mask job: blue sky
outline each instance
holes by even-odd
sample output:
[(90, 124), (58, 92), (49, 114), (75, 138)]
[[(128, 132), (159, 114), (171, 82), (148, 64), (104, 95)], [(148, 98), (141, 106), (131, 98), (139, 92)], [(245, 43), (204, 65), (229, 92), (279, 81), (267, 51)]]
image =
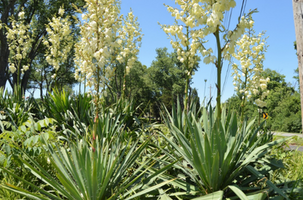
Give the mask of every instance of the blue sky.
[[(295, 40), (295, 33), (292, 6), (292, 1), (286, 0), (247, 0), (246, 11), (257, 8), (259, 12), (252, 15), (255, 22), (255, 29), (256, 33), (266, 31), (266, 36), (268, 36), (267, 43), (269, 46), (265, 57), (264, 68), (269, 68), (278, 72), (286, 76), (286, 81), (294, 85), (295, 81), (293, 77), (298, 64), (293, 43)], [(170, 5), (175, 5), (173, 0), (122, 0), (121, 11), (124, 15), (132, 8), (134, 15), (137, 16), (144, 35), (139, 55), (139, 61), (143, 64), (149, 67), (156, 56), (155, 48), (160, 48), (167, 47), (170, 52), (173, 51), (167, 36), (160, 28), (158, 22), (162, 24), (174, 24), (174, 19), (167, 10), (163, 3)], [(200, 98), (204, 99), (204, 92), (207, 98), (209, 98), (210, 86), (212, 87), (212, 96), (216, 96), (215, 86), (216, 78), (216, 68), (212, 65), (206, 65), (201, 61), (200, 67), (193, 78), (193, 87), (197, 88)], [(232, 83), (231, 70), (227, 62), (223, 69), (222, 82), (225, 83), (222, 95), (222, 100), (224, 101), (233, 95), (234, 91)], [(232, 20), (236, 21), (238, 17), (242, 0), (236, 0), (237, 6), (233, 10)], [(205, 81), (207, 79), (206, 91), (204, 91)], [(210, 46), (215, 44), (210, 40)], [(230, 28), (234, 28), (232, 21)], [(212, 41), (214, 38), (210, 38)]]

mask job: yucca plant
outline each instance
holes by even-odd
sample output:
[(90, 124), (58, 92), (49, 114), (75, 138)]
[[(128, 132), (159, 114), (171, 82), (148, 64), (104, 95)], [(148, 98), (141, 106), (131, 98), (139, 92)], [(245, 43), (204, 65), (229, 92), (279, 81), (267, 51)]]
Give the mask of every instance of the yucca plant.
[[(3, 171), (18, 179), (24, 184), (29, 185), (34, 191), (38, 191), (40, 194), (34, 193), (23, 189), (15, 185), (8, 183), (0, 185), (4, 189), (20, 194), (33, 199), (83, 199), (92, 200), (96, 199), (100, 200), (105, 199), (132, 199), (148, 193), (166, 184), (170, 181), (153, 184), (152, 179), (156, 179), (161, 173), (170, 167), (169, 165), (152, 174), (146, 173), (147, 169), (151, 167), (155, 162), (149, 157), (155, 157), (158, 152), (148, 157), (143, 157), (143, 153), (149, 143), (148, 138), (143, 142), (139, 139), (133, 141), (131, 137), (125, 142), (122, 128), (119, 126), (114, 129), (111, 135), (104, 133), (98, 133), (94, 144), (94, 148), (87, 142), (83, 138), (74, 143), (71, 142), (66, 146), (48, 144), (45, 140), (46, 151), (45, 152), (49, 158), (50, 165), (55, 168), (56, 178), (48, 172), (30, 155), (21, 149), (19, 149), (21, 155), (18, 159), (30, 172), (45, 183), (48, 187), (39, 187), (17, 176), (7, 168), (1, 167)], [(98, 129), (96, 130), (106, 132), (108, 129)], [(108, 114), (107, 118), (111, 118)]]
[[(4, 93), (3, 89), (0, 89), (0, 120), (2, 120), (4, 125), (6, 128), (11, 130), (13, 129), (17, 129), (20, 125), (26, 121), (27, 121), (30, 116), (34, 116), (34, 113), (32, 113), (33, 103), (33, 98), (31, 98), (25, 99), (24, 97), (20, 96), (21, 92), (21, 88), (16, 86), (15, 88), (15, 92), (13, 93), (8, 92), (7, 89)], [(1, 134), (1, 130), (0, 128), (0, 132)]]
[(85, 130), (83, 133), (83, 126), (89, 126), (92, 120), (93, 116), (93, 104), (91, 103), (92, 97), (85, 95), (87, 94), (74, 96), (64, 90), (63, 91), (53, 90), (53, 93), (45, 98), (44, 105), (46, 109), (44, 113), (46, 117), (54, 118), (58, 123), (60, 125), (60, 129), (65, 129), (61, 127), (63, 125), (70, 130), (74, 132), (77, 128), (79, 133), (81, 130), (80, 134), (85, 135)]
[[(208, 110), (204, 109), (202, 117), (198, 118), (189, 112), (181, 111), (180, 105), (177, 105), (177, 111), (172, 111), (172, 117), (166, 110), (166, 123), (173, 138), (169, 138), (167, 135), (161, 134), (170, 146), (163, 150), (174, 160), (179, 160), (178, 164), (174, 168), (182, 172), (183, 181), (174, 184), (188, 194), (203, 195), (209, 194), (218, 191), (227, 191), (231, 190), (240, 196), (245, 194), (238, 189), (241, 185), (239, 178), (247, 167), (261, 159), (268, 150), (273, 146), (282, 141), (276, 141), (272, 142), (268, 141), (264, 144), (263, 136), (257, 137), (261, 127), (254, 127), (254, 120), (247, 124), (246, 122), (240, 125), (237, 122), (237, 118), (234, 114), (222, 112), (220, 121), (219, 122), (212, 109)], [(243, 180), (248, 177), (242, 177)]]
[(115, 102), (115, 103), (107, 107), (105, 105), (104, 108), (105, 108), (103, 112), (107, 112), (113, 114), (111, 115), (115, 115), (119, 114), (121, 119), (121, 120), (127, 129), (132, 130), (136, 129), (136, 128), (140, 127), (140, 123), (139, 117), (140, 113), (139, 112), (139, 108), (140, 106), (135, 107), (135, 104), (132, 98), (131, 100), (122, 97), (118, 99), (117, 96)]

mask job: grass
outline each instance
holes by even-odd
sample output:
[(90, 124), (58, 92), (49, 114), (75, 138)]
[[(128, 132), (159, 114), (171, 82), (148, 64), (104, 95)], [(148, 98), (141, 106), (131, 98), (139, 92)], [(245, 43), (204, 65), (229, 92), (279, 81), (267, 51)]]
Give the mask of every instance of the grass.
[[(285, 167), (284, 169), (280, 169), (276, 172), (276, 176), (278, 173), (281, 178), (282, 176), (284, 180), (291, 180), (296, 181), (297, 186), (302, 186), (303, 184), (303, 152), (296, 150), (286, 150), (285, 147), (292, 145), (303, 146), (303, 137), (294, 136), (284, 144), (283, 147), (278, 147), (271, 152), (274, 155), (279, 159), (282, 159)], [(274, 136), (274, 140), (277, 140), (282, 138), (286, 136), (276, 136), (278, 135)], [(303, 195), (303, 192), (300, 192), (300, 195)]]
[[(297, 189), (290, 191), (289, 199), (303, 199), (303, 152), (296, 150), (287, 150), (287, 146), (292, 145), (303, 146), (303, 137), (293, 136), (282, 145), (271, 150), (271, 154), (275, 156), (278, 159), (282, 160), (285, 168), (281, 168), (274, 171), (270, 179), (276, 184), (283, 183), (289, 183), (288, 186), (284, 185), (286, 187), (290, 186)], [(276, 140), (286, 137), (284, 136), (279, 136), (275, 135), (273, 139)]]
[[(303, 146), (303, 137), (296, 136), (292, 136), (291, 138), (287, 143), (287, 145), (292, 145)], [(274, 138), (274, 140), (276, 140), (287, 137), (288, 136), (275, 135)]]

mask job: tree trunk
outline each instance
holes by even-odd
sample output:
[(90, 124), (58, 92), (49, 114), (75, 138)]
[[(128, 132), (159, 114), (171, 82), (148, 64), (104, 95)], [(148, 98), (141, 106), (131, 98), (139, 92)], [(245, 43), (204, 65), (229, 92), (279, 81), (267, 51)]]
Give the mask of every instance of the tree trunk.
[[(6, 83), (9, 77), (8, 66), (9, 51), (7, 41), (5, 28), (3, 26), (1, 30), (0, 28), (0, 88), (1, 88), (5, 89)], [(8, 24), (9, 15), (13, 15), (14, 11), (14, 5), (16, 1), (17, 0), (13, 0), (9, 1), (2, 1), (4, 8), (5, 8), (1, 14), (1, 18), (0, 19), (1, 23), (6, 24)]]
[(297, 50), (298, 61), (299, 75), (300, 88), (301, 106), (301, 112), (302, 130), (303, 130), (303, 85), (303, 0), (293, 0), (293, 7), (294, 19), (296, 36)]
[(0, 30), (0, 45), (1, 43), (0, 50), (0, 88), (5, 88), (7, 80), (9, 76), (8, 75), (8, 63), (9, 51), (7, 43), (6, 36), (4, 35), (2, 30)]
[(6, 89), (5, 88), (8, 77), (7, 66), (8, 65), (7, 60), (3, 59), (1, 55), (0, 62), (0, 88)]

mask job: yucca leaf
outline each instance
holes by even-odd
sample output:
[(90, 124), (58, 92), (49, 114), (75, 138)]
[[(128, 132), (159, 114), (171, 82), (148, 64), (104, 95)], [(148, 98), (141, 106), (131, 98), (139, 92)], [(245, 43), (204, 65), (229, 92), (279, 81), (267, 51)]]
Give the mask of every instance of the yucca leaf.
[(286, 199), (288, 200), (289, 199), (281, 189), (280, 189), (263, 175), (251, 166), (247, 166), (246, 168), (257, 177), (260, 179), (265, 178), (267, 185), (275, 191), (280, 195)]
[(228, 186), (228, 188), (229, 188), (242, 200), (249, 200), (245, 194), (236, 186)]
[[(40, 195), (34, 194), (36, 193), (29, 192), (19, 187), (14, 186), (9, 184), (5, 185), (0, 185), (0, 187), (1, 187), (8, 190), (19, 194), (23, 196), (25, 196), (32, 199), (39, 200), (49, 200), (49, 198), (46, 198)], [(62, 199), (54, 196), (51, 198), (59, 200)]]
[(222, 200), (223, 198), (223, 191), (219, 191), (209, 194), (199, 197), (192, 199), (193, 200)]
[[(26, 184), (27, 184), (39, 191), (43, 194), (45, 194), (47, 196), (51, 197), (53, 199), (60, 199), (60, 198), (50, 193), (49, 193), (43, 189), (42, 189), (39, 187), (38, 187), (30, 182), (16, 175), (5, 168), (0, 167), (1, 169), (7, 173), (8, 173), (14, 177), (18, 179)], [(22, 192), (22, 194), (25, 194), (23, 189), (16, 186), (14, 186), (10, 184), (5, 184), (7, 185), (0, 185), (0, 187), (2, 187), (10, 190), (11, 191), (18, 193), (18, 192), (19, 188), (21, 192)], [(21, 193), (19, 193), (20, 195)]]
[(142, 195), (150, 193), (150, 192), (159, 188), (165, 185), (166, 185), (171, 182), (175, 180), (176, 179), (171, 179), (173, 180), (166, 181), (161, 183), (148, 188), (135, 194), (136, 195), (133, 195), (125, 199), (125, 200), (129, 200), (135, 198), (139, 196), (143, 196)]

